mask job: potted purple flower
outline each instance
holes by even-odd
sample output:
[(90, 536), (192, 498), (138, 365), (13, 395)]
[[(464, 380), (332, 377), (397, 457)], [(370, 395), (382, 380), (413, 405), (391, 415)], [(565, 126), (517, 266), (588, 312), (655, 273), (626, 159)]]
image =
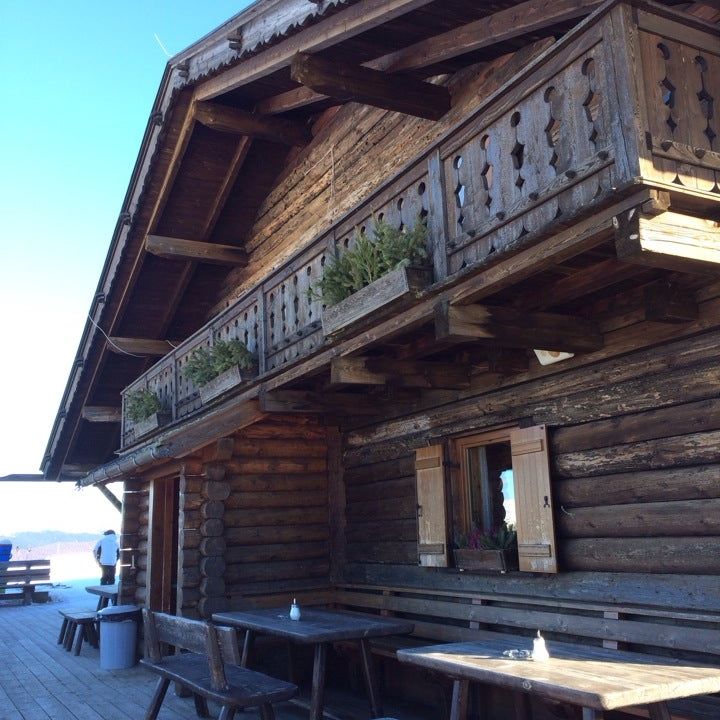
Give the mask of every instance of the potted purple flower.
[(503, 524), (499, 529), (489, 532), (483, 532), (480, 528), (475, 528), (466, 536), (462, 536), (457, 543), (458, 547), (453, 551), (456, 568), (462, 571), (491, 570), (504, 572), (518, 568), (517, 533), (513, 527)]

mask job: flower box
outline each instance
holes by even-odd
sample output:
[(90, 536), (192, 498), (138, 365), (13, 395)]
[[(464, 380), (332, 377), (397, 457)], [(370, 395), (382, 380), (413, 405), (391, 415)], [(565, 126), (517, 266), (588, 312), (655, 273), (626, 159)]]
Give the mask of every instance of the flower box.
[(491, 570), (503, 572), (510, 570), (517, 569), (518, 565), (517, 549), (453, 549), (454, 560), (456, 568), (466, 571), (485, 570)]
[(237, 365), (228, 369), (199, 388), (200, 397), (203, 404), (206, 404), (217, 397), (235, 387), (244, 381), (256, 377), (257, 373), (257, 365), (247, 369), (242, 369)]
[(158, 429), (170, 421), (170, 414), (166, 412), (156, 412), (149, 416), (143, 420), (134, 423), (132, 428), (135, 439), (137, 439)]
[(405, 301), (419, 297), (420, 293), (431, 281), (431, 271), (425, 268), (411, 267), (403, 267), (392, 271), (335, 305), (322, 309), (322, 325), (325, 336), (336, 335), (372, 315), (374, 319), (379, 319)]

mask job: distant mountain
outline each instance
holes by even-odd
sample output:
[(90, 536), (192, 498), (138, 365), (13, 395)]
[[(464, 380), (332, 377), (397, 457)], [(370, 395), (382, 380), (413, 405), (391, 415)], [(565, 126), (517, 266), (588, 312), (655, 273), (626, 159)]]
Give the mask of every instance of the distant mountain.
[(100, 537), (101, 533), (70, 533), (59, 531), (46, 530), (44, 531), (32, 531), (16, 533), (16, 535), (2, 536), (2, 539), (9, 538), (13, 545), (19, 548), (26, 547), (35, 547), (48, 545), (56, 543), (83, 542), (95, 541)]

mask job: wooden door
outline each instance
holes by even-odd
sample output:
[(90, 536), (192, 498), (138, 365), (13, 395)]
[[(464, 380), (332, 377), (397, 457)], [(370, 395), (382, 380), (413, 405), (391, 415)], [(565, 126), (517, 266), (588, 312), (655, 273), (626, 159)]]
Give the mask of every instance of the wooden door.
[(151, 482), (149, 502), (148, 567), (147, 577), (148, 587), (148, 607), (153, 610), (175, 614), (177, 597), (178, 519), (179, 478), (165, 478)]

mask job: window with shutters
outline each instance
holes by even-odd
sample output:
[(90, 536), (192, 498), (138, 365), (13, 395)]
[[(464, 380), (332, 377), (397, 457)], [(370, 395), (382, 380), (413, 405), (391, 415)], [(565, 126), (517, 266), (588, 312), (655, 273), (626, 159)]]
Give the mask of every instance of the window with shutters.
[[(416, 469), (418, 508), (418, 548), (420, 565), (446, 566), (448, 562), (447, 537), (470, 533), (475, 527), (486, 533), (492, 533), (503, 527), (513, 526), (517, 533), (519, 569), (523, 571), (553, 573), (558, 572), (551, 495), (547, 433), (545, 425), (525, 428), (508, 428), (453, 439), (449, 444), (451, 455), (449, 465), (453, 470), (448, 482), (445, 476), (446, 464), (441, 444), (416, 450)], [(446, 483), (450, 494), (446, 498)]]

